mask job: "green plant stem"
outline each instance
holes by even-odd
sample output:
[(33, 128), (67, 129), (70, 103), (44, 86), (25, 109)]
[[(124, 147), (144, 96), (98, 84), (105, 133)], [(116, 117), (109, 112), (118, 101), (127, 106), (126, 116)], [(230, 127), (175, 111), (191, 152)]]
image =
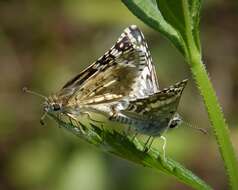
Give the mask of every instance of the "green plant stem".
[(197, 48), (194, 40), (192, 34), (192, 29), (190, 28), (191, 24), (191, 18), (189, 14), (189, 10), (187, 9), (188, 5), (187, 0), (183, 0), (183, 5), (185, 21), (186, 25), (187, 43), (188, 50), (187, 61), (189, 64), (194, 78), (196, 82), (204, 101), (207, 110), (214, 134), (216, 138), (219, 148), (220, 153), (224, 161), (224, 164), (228, 174), (230, 184), (233, 190), (238, 190), (238, 167), (236, 155), (233, 148), (230, 138), (228, 126), (225, 121), (222, 110), (218, 102), (217, 97), (211, 83), (207, 72), (201, 58), (201, 54)]
[(225, 168), (226, 168), (230, 183), (232, 189), (237, 190), (238, 188), (238, 168), (236, 156), (229, 136), (229, 130), (224, 118), (223, 113), (219, 104), (215, 93), (212, 86), (205, 68), (199, 55), (197, 57), (195, 52), (195, 56), (191, 51), (192, 58), (190, 61), (191, 70), (195, 80), (204, 100), (206, 107), (212, 126), (213, 131), (215, 136), (218, 143), (220, 153), (224, 161)]

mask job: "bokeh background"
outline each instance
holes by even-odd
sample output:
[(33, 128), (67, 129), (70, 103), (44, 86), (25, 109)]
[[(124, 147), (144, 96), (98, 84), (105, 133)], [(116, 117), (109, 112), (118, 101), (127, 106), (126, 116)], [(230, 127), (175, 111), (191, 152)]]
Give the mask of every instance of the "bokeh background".
[[(22, 87), (26, 86), (45, 95), (59, 90), (64, 83), (94, 61), (113, 45), (119, 35), (128, 25), (137, 24), (143, 31), (150, 47), (162, 88), (186, 78), (190, 79), (180, 103), (179, 109), (185, 120), (195, 126), (209, 128), (209, 124), (202, 100), (191, 77), (189, 70), (182, 57), (174, 47), (162, 36), (145, 25), (132, 15), (120, 1), (106, 0), (97, 1), (75, 0), (55, 0), (51, 1), (41, 0), (0, 0), (0, 189), (5, 190), (57, 190), (111, 190), (128, 189), (147, 190), (170, 189), (191, 189), (173, 178), (149, 169), (146, 169), (105, 153), (71, 134), (63, 129), (58, 127), (54, 121), (48, 120), (46, 127), (40, 126), (39, 119), (42, 113), (42, 99), (22, 93)], [(203, 7), (201, 25), (202, 44), (205, 64), (215, 88), (230, 127), (232, 140), (237, 152), (238, 140), (238, 22), (238, 4), (236, 0), (206, 0)], [(189, 128), (181, 127), (170, 131), (166, 134), (168, 142), (167, 154), (184, 165), (206, 181), (216, 189), (227, 189), (227, 182), (221, 159), (214, 138), (211, 134), (203, 135)], [(158, 138), (158, 148), (161, 148), (161, 143)]]

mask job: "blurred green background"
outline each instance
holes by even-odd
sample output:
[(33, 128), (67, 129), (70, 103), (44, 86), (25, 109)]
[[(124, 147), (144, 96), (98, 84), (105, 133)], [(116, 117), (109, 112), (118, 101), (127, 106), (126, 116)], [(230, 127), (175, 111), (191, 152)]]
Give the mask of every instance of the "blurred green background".
[[(64, 83), (94, 61), (110, 48), (119, 36), (123, 29), (132, 24), (138, 25), (144, 33), (151, 51), (157, 70), (161, 87), (165, 87), (185, 78), (190, 78), (189, 83), (184, 92), (179, 108), (186, 121), (196, 126), (209, 128), (209, 124), (203, 104), (187, 66), (178, 51), (162, 36), (145, 25), (132, 15), (120, 1), (106, 0), (97, 1), (75, 0), (54, 0), (50, 1), (42, 0), (0, 0), (0, 127), (0, 190), (7, 190), (69, 190), (116, 190), (123, 189), (127, 190), (190, 189), (173, 178), (133, 164), (102, 152), (98, 149), (88, 144), (61, 128), (58, 128), (56, 123), (48, 119), (46, 127), (41, 127), (39, 121), (42, 111), (42, 101), (38, 98), (22, 93), (21, 88), (25, 86), (46, 95), (59, 90)], [(237, 153), (238, 149), (238, 35), (238, 4), (236, 0), (206, 0), (203, 7), (201, 26), (201, 31), (204, 59), (205, 63), (231, 129), (231, 136)], [(182, 127), (169, 131), (166, 135), (168, 143), (167, 148), (167, 154), (184, 165), (206, 181), (216, 189), (227, 189), (226, 177), (216, 143), (212, 135), (203, 135), (189, 128)], [(161, 140), (158, 138), (158, 148), (161, 149)]]

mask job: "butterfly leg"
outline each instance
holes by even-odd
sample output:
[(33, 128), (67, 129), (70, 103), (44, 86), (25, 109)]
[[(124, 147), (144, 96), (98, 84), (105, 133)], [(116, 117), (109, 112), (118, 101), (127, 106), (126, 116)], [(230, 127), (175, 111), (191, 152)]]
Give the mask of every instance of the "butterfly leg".
[(45, 124), (44, 120), (47, 115), (47, 112), (46, 112), (41, 116), (40, 120), (40, 124), (43, 126)]
[(128, 134), (132, 131), (131, 126), (128, 126), (127, 130), (126, 128), (126, 134)]
[[(58, 113), (57, 116), (60, 121), (61, 119), (61, 113)], [(59, 121), (58, 123), (58, 127), (61, 128)]]
[(71, 125), (75, 125), (73, 123), (73, 121), (75, 121), (80, 130), (83, 134), (86, 134), (85, 130), (83, 129), (81, 125), (77, 120), (75, 117), (70, 114), (66, 114), (69, 118)]
[(131, 140), (133, 142), (137, 136), (138, 134), (139, 133), (135, 133)]
[(151, 138), (151, 137), (150, 135), (145, 143), (143, 150), (145, 152), (147, 152), (148, 148), (147, 150), (147, 145), (149, 142)]
[(91, 117), (89, 112), (84, 112), (81, 114), (85, 114), (88, 118), (89, 119), (94, 122), (100, 123), (104, 123), (101, 121), (96, 120)]
[(73, 125), (73, 122), (70, 116), (69, 118), (68, 116), (70, 124)]
[(111, 120), (115, 119), (118, 113), (116, 109), (115, 110), (115, 106), (112, 106), (110, 107), (111, 111), (109, 114), (110, 116), (109, 115), (109, 120)]
[(144, 146), (144, 150), (142, 151), (147, 152), (150, 150), (150, 149), (153, 143), (154, 139), (152, 136), (149, 136)]
[(165, 162), (166, 160), (166, 151), (165, 153), (166, 149), (165, 151), (167, 140), (166, 142), (166, 138), (163, 136), (161, 136), (161, 139), (164, 141), (162, 149), (163, 149), (163, 158)]
[(148, 144), (148, 149), (149, 151), (154, 141), (154, 137), (152, 137), (149, 145)]

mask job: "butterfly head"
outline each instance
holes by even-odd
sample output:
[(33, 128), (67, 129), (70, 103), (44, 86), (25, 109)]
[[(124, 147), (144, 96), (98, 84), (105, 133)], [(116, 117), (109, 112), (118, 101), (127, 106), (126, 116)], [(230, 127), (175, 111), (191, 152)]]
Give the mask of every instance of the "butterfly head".
[(48, 97), (48, 98), (36, 92), (29, 90), (25, 87), (24, 86), (23, 91), (36, 96), (40, 97), (45, 100), (43, 104), (43, 109), (44, 113), (40, 120), (40, 122), (43, 126), (44, 122), (43, 121), (45, 117), (47, 114), (48, 113), (54, 113), (58, 112), (62, 110), (62, 103), (59, 98), (56, 97), (58, 96), (52, 96)]
[(50, 98), (47, 98), (43, 104), (43, 108), (44, 112), (50, 113), (57, 112), (61, 111), (62, 109), (62, 104), (56, 97), (52, 96), (48, 97)]
[(174, 128), (181, 124), (182, 123), (182, 119), (180, 115), (177, 113), (175, 113), (171, 120), (169, 122), (168, 127), (170, 128)]
[(170, 121), (168, 127), (170, 128), (174, 128), (181, 124), (183, 121), (184, 126), (186, 126), (197, 130), (198, 131), (199, 131), (204, 134), (207, 134), (208, 133), (206, 129), (201, 128), (194, 126), (187, 122), (182, 120), (182, 118), (177, 112)]

